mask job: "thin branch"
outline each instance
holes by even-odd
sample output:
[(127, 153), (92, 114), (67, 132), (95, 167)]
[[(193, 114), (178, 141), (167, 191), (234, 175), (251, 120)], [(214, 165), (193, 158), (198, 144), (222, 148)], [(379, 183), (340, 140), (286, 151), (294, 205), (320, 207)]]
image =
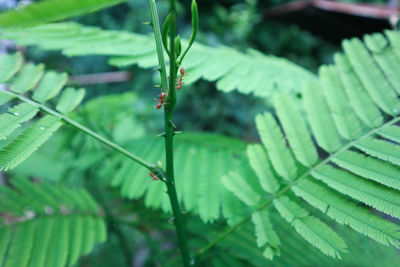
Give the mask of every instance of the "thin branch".
[(105, 138), (95, 132), (63, 114), (59, 113), (48, 107), (23, 96), (10, 91), (3, 91), (15, 97), (24, 102), (32, 105), (49, 114), (57, 117), (64, 122), (81, 131), (107, 146), (141, 165), (146, 168), (152, 171), (159, 168), (155, 165), (147, 162), (141, 158), (133, 154), (120, 146)]

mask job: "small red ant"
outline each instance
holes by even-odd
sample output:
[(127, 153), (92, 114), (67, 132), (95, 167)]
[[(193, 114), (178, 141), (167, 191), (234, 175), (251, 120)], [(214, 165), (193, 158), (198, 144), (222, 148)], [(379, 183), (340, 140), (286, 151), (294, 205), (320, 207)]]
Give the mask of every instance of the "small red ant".
[(155, 98), (153, 99), (156, 100), (158, 102), (156, 106), (154, 107), (157, 109), (159, 109), (163, 106), (161, 105), (167, 104), (163, 101), (167, 100), (165, 98), (167, 95), (167, 93), (163, 92), (161, 92), (159, 96), (159, 99)]
[(180, 77), (178, 83), (177, 81), (176, 89), (178, 89), (178, 90), (182, 88), (183, 82), (183, 77), (189, 75), (186, 73), (185, 72), (184, 68), (181, 68), (180, 71), (181, 76)]
[(155, 181), (159, 180), (159, 178), (151, 172), (150, 171), (149, 176)]

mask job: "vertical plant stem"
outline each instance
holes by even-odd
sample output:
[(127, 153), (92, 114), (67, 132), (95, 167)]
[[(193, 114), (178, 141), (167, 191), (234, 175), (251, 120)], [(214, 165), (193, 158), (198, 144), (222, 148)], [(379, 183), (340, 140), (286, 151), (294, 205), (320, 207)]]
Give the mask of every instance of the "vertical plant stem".
[[(173, 112), (176, 101), (176, 91), (175, 84), (177, 73), (175, 50), (176, 20), (176, 9), (174, 0), (170, 0), (170, 14), (171, 18), (170, 39), (170, 59), (170, 76), (168, 90), (167, 100), (164, 106), (165, 142), (166, 164), (166, 181), (167, 191), (171, 205), (174, 218), (174, 222), (175, 226), (184, 266), (186, 267), (190, 266), (190, 255), (185, 234), (185, 228), (182, 214), (180, 208), (176, 190), (174, 177), (173, 140), (174, 135)], [(161, 71), (162, 87), (167, 81), (166, 76), (162, 74), (165, 67), (163, 53), (163, 48), (161, 40), (161, 36), (157, 12), (156, 5), (154, 0), (149, 0), (152, 17), (152, 23), (154, 31), (157, 51)]]

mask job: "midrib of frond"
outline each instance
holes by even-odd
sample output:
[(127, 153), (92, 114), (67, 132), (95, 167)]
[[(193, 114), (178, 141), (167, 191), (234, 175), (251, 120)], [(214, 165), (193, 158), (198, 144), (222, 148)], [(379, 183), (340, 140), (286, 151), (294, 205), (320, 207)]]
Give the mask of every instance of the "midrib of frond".
[[(335, 152), (329, 155), (328, 157), (316, 164), (298, 177), (293, 179), (290, 184), (285, 187), (275, 194), (274, 194), (265, 202), (255, 209), (259, 211), (266, 208), (276, 199), (281, 196), (289, 190), (294, 186), (300, 181), (309, 176), (320, 167), (324, 166), (329, 163), (337, 156), (343, 152), (348, 150), (356, 145), (358, 141), (371, 136), (384, 128), (395, 124), (400, 121), (400, 116), (398, 116), (393, 118), (379, 127), (372, 129), (361, 136), (344, 145), (339, 149)], [(251, 218), (251, 214), (242, 220), (243, 223), (247, 222)], [(378, 197), (375, 194), (374, 197)], [(398, 203), (393, 203), (396, 204)]]

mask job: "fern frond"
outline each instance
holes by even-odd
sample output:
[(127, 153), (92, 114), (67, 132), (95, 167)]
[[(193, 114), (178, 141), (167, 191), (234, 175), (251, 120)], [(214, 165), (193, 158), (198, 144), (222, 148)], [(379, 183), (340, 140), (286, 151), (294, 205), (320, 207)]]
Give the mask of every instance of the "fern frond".
[(295, 186), (293, 187), (293, 191), (299, 196), (315, 207), (319, 209), (333, 219), (342, 224), (348, 225), (355, 230), (385, 245), (392, 245), (399, 248), (400, 242), (400, 233), (398, 230), (398, 225), (382, 218), (375, 214), (371, 213), (369, 209), (361, 206), (322, 185), (316, 183), (307, 179), (301, 181)]
[(340, 258), (340, 252), (347, 252), (347, 247), (343, 239), (324, 223), (318, 219), (312, 216), (305, 210), (285, 196), (283, 196), (274, 200), (274, 205), (281, 215), (287, 222), (291, 223), (298, 233), (311, 244), (319, 249), (324, 253), (335, 258), (336, 257)]
[[(248, 176), (252, 169), (248, 166), (246, 154), (246, 143), (237, 139), (221, 136), (216, 134), (200, 133), (184, 133), (176, 136), (174, 159), (176, 171), (175, 180), (179, 199), (186, 210), (198, 214), (203, 221), (210, 222), (218, 219), (222, 215), (227, 218), (229, 224), (233, 224), (245, 216), (246, 208), (244, 204), (225, 188), (221, 179), (227, 168), (241, 175)], [(165, 211), (171, 211), (165, 186), (162, 182), (152, 180), (147, 170), (122, 157), (118, 156), (113, 159), (112, 167), (108, 169), (108, 173), (113, 178), (111, 182), (113, 186), (120, 186), (121, 195), (130, 199), (136, 199), (144, 196), (146, 206), (153, 208), (160, 208)], [(142, 138), (132, 142), (132, 151), (152, 162), (164, 162), (163, 141), (158, 138)], [(257, 181), (257, 177), (253, 176), (247, 180), (250, 191), (261, 195), (262, 189)], [(249, 194), (250, 201), (258, 201)], [(199, 168), (200, 160), (204, 165)], [(226, 177), (228, 184), (230, 178)]]
[(89, 13), (115, 5), (123, 2), (126, 0), (68, 0), (67, 2), (63, 0), (48, 0), (37, 3), (34, 3), (23, 8), (0, 13), (0, 28), (24, 28), (61, 20)]
[[(185, 59), (184, 67), (190, 74), (185, 80), (185, 84), (190, 84), (202, 78), (208, 81), (216, 81), (218, 89), (225, 92), (236, 90), (244, 94), (253, 93), (258, 96), (267, 96), (276, 91), (277, 85), (282, 90), (291, 92), (298, 90), (297, 85), (307, 81), (315, 79), (315, 75), (301, 67), (285, 59), (265, 55), (253, 50), (243, 53), (225, 46), (215, 48), (195, 43)], [(36, 45), (45, 50), (62, 50), (63, 54), (68, 56), (101, 55), (111, 56), (109, 63), (114, 66), (123, 67), (136, 64), (144, 68), (153, 68), (158, 65), (153, 37), (134, 33), (110, 31), (92, 27), (87, 27), (74, 23), (59, 23), (45, 25), (20, 31), (12, 30), (0, 30), (2, 38), (12, 39), (20, 45)]]
[[(399, 62), (398, 47), (392, 42), (396, 36), (400, 41), (400, 33), (388, 32), (390, 43), (380, 34), (365, 36), (366, 46), (358, 39), (347, 40), (343, 42), (345, 53), (335, 55), (335, 65), (321, 67), (319, 73), (320, 82), (308, 82), (303, 87), (303, 106), (306, 111), (306, 118), (312, 130), (312, 137), (308, 131), (306, 125), (288, 96), (277, 96), (275, 107), (277, 121), (270, 112), (255, 116), (260, 138), (267, 152), (268, 158), (260, 153), (259, 160), (273, 163), (260, 175), (260, 168), (255, 172), (260, 181), (281, 181), (281, 190), (276, 192), (263, 188), (267, 195), (262, 203), (253, 209), (259, 211), (273, 204), (283, 218), (287, 221), (309, 242), (326, 254), (335, 257), (340, 257), (339, 253), (345, 251), (346, 246), (341, 240), (329, 227), (313, 217), (296, 200), (297, 195), (339, 223), (348, 225), (356, 231), (386, 245), (399, 246), (400, 230), (399, 225), (386, 220), (371, 212), (371, 207), (394, 218), (400, 218), (400, 133), (398, 125), (400, 121), (399, 110), (400, 102), (396, 93), (399, 89), (398, 76), (393, 75), (400, 72), (400, 65), (388, 57), (395, 57)], [(330, 154), (318, 156), (316, 152), (316, 144)], [(247, 181), (242, 177), (231, 175), (231, 178), (241, 180), (241, 185)], [(246, 193), (242, 191), (234, 194), (239, 196)], [(251, 161), (258, 162), (253, 154)], [(316, 143), (311, 140), (314, 136)], [(239, 191), (241, 186), (234, 189)], [(330, 237), (329, 241), (323, 238)]]
[[(71, 266), (76, 262), (79, 256), (89, 253), (95, 244), (104, 242), (106, 238), (105, 224), (97, 204), (84, 204), (88, 202), (95, 203), (92, 197), (82, 190), (78, 191), (71, 190), (61, 186), (55, 186), (40, 184), (36, 184), (20, 178), (14, 178), (12, 182), (15, 189), (6, 188), (3, 185), (0, 189), (1, 211), (0, 222), (0, 261), (3, 266), (52, 266), (56, 267)], [(65, 198), (66, 193), (70, 198)], [(12, 195), (12, 201), (8, 200)]]
[[(39, 120), (33, 120), (42, 107), (38, 102), (43, 103), (56, 96), (62, 89), (67, 80), (67, 75), (50, 71), (43, 74), (43, 65), (36, 65), (29, 63), (22, 67), (22, 55), (18, 53), (4, 55), (0, 60), (4, 69), (0, 75), (10, 90), (0, 90), (0, 104), (4, 104), (16, 98), (23, 102), (8, 108), (8, 112), (0, 114), (0, 139), (5, 139), (5, 145), (0, 146), (0, 170), (8, 170), (14, 168), (22, 162), (41, 146), (61, 125), (61, 120), (62, 114), (56, 112), (49, 109), (52, 115), (47, 115)], [(68, 88), (63, 93), (56, 109), (62, 113), (67, 113), (76, 107), (83, 98), (84, 92), (82, 89), (76, 90), (72, 88)], [(15, 137), (14, 131), (23, 126), (28, 126), (22, 133)], [(22, 95), (26, 93), (33, 89), (32, 100)]]
[(396, 249), (385, 247), (370, 240), (358, 234), (346, 227), (340, 226), (336, 229), (339, 234), (343, 236), (348, 244), (349, 253), (344, 254), (342, 260), (335, 259), (324, 254), (320, 253), (300, 236), (289, 224), (284, 223), (277, 213), (270, 212), (271, 223), (280, 226), (275, 229), (281, 240), (281, 257), (275, 257), (273, 261), (266, 260), (263, 251), (258, 249), (253, 228), (250, 222), (244, 225), (220, 243), (216, 252), (228, 253), (238, 259), (246, 260), (246, 266), (252, 265), (261, 267), (268, 266), (280, 267), (293, 266), (328, 266), (333, 267), (344, 266), (368, 266), (378, 258), (380, 261), (380, 266), (390, 267), (399, 265), (400, 258)]

